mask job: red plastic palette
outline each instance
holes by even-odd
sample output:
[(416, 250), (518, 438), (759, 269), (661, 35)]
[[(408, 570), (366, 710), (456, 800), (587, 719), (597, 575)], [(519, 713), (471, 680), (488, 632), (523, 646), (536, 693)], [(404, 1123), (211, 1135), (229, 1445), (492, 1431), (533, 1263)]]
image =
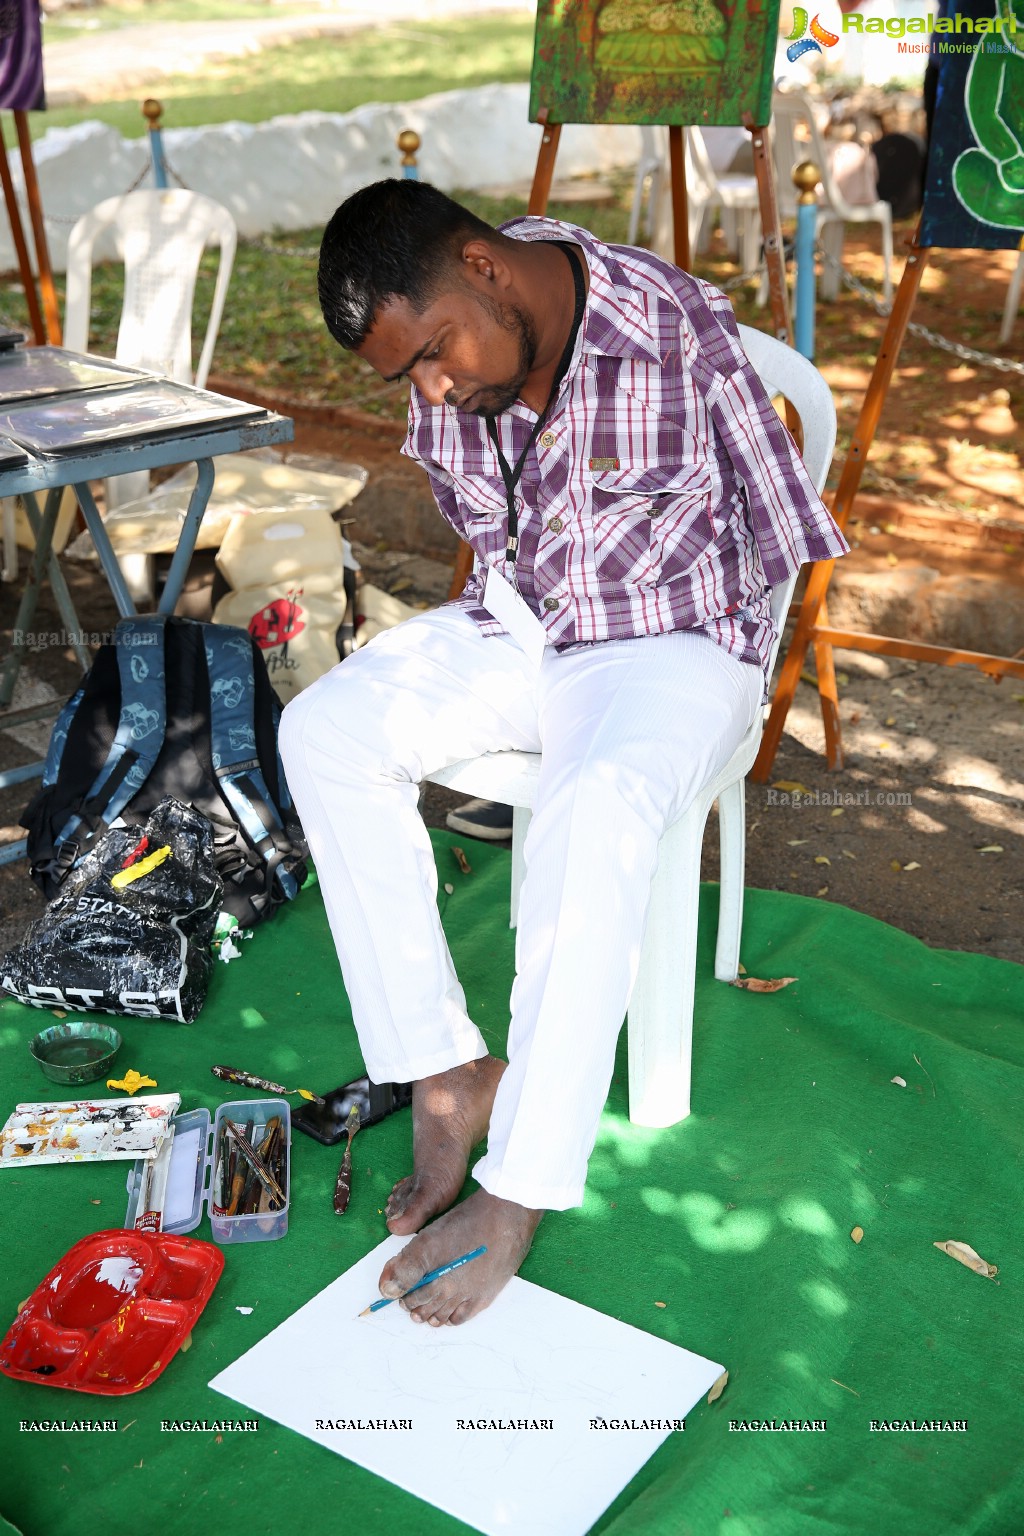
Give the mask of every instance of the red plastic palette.
[(162, 1373), (193, 1327), (223, 1271), (224, 1255), (213, 1244), (180, 1236), (119, 1229), (94, 1233), (75, 1244), (33, 1292), (0, 1344), (0, 1371), (16, 1379), (91, 1393), (121, 1395), (142, 1390)]

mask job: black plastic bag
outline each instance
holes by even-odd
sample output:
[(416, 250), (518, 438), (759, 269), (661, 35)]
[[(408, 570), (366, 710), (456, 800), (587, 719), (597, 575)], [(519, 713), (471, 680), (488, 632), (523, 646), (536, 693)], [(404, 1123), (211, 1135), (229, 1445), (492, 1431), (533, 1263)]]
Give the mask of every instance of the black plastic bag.
[[(192, 1022), (205, 1000), (213, 964), (210, 948), (224, 889), (215, 869), (213, 830), (205, 815), (169, 796), (159, 803), (143, 827), (111, 828), (76, 868), (23, 942), (0, 961), (0, 986), (22, 1001), (41, 1008), (62, 1008)], [(123, 885), (116, 876), (142, 868), (166, 847), (171, 852)]]

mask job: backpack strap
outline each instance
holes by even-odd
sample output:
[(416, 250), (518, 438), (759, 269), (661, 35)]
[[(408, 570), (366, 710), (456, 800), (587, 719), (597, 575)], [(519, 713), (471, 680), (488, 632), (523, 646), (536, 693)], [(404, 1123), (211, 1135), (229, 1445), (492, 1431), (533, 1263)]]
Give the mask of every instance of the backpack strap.
[(204, 642), (209, 676), (211, 756), (220, 789), (231, 810), (266, 865), (268, 891), (276, 880), (288, 900), (298, 894), (298, 882), (282, 862), (295, 852), (265, 781), (257, 749), (254, 712), (255, 683), (251, 636), (244, 630), (230, 625), (204, 624)]
[(59, 773), (69, 729), (84, 695), (84, 686), (80, 686), (62, 707), (53, 728), (48, 746), (41, 782), (43, 788), (50, 788), (56, 783)]
[[(166, 669), (164, 649), (165, 616), (153, 615), (123, 619), (117, 625), (114, 637), (120, 684), (120, 711), (117, 729), (104, 763), (85, 796), (80, 812), (70, 817), (56, 839), (58, 846), (69, 842), (68, 850), (61, 849), (61, 864), (73, 863), (81, 850), (78, 843), (69, 843), (83, 825), (88, 829), (87, 841), (117, 818), (145, 782), (153, 768), (163, 746), (166, 729)], [(59, 727), (71, 705), (67, 705), (58, 722)]]

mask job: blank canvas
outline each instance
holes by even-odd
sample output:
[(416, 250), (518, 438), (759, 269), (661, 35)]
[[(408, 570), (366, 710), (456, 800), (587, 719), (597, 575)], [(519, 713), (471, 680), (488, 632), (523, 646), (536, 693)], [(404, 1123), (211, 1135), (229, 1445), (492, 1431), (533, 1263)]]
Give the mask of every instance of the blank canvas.
[[(417, 1323), (396, 1303), (366, 1318), (357, 1315), (377, 1297), (381, 1267), (409, 1241), (391, 1236), (209, 1383), (212, 1388), (391, 1481), (489, 1536), (582, 1536), (643, 1465), (723, 1371), (718, 1364), (516, 1277), (488, 1309), (464, 1325), (435, 1328)], [(365, 1429), (316, 1427), (339, 1422), (406, 1421), (408, 1428)], [(508, 1423), (551, 1421), (553, 1428), (465, 1428), (465, 1422)], [(658, 1427), (592, 1427), (594, 1421), (662, 1421)]]

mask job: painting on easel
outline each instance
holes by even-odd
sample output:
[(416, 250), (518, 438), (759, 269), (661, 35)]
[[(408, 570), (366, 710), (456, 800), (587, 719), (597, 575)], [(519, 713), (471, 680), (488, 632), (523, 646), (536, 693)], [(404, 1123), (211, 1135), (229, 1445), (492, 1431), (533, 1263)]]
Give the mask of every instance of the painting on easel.
[(562, 123), (730, 125), (767, 122), (770, 115), (772, 79), (781, 0), (539, 0), (531, 87), (530, 120), (546, 107), (551, 121)]
[(1014, 249), (1024, 233), (1024, 0), (959, 0), (947, 13), (954, 34), (937, 36), (938, 87), (929, 154), (920, 244), (929, 247), (973, 249)]

